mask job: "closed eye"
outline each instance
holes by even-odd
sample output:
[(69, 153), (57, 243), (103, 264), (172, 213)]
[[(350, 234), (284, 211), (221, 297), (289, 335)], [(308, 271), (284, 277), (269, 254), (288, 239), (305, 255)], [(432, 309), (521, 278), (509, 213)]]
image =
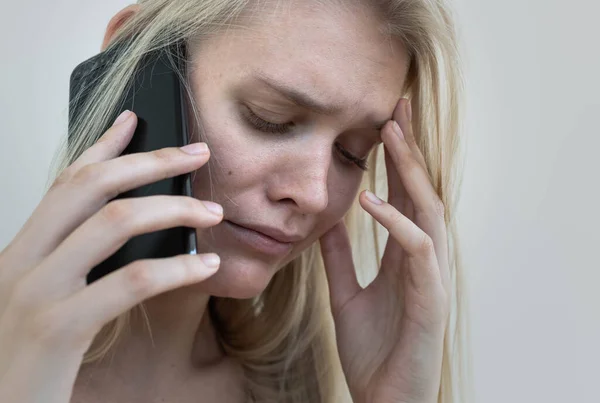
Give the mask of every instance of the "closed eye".
[(367, 157), (362, 159), (353, 155), (346, 150), (338, 143), (336, 143), (336, 148), (343, 156), (346, 160), (355, 164), (362, 170), (364, 171), (368, 171)]
[(282, 124), (278, 124), (267, 121), (257, 116), (250, 108), (246, 107), (248, 114), (248, 119), (251, 124), (258, 130), (268, 133), (274, 133), (283, 134), (287, 133), (294, 127), (294, 123), (291, 122)]
[[(282, 124), (273, 123), (265, 120), (259, 117), (249, 108), (245, 107), (247, 111), (247, 119), (254, 128), (262, 132), (269, 133), (285, 134), (291, 131), (295, 125), (293, 122), (290, 122)], [(342, 155), (346, 162), (353, 163), (359, 168), (364, 171), (368, 171), (367, 158), (362, 158), (357, 157), (345, 149), (337, 142), (335, 145), (338, 152)]]

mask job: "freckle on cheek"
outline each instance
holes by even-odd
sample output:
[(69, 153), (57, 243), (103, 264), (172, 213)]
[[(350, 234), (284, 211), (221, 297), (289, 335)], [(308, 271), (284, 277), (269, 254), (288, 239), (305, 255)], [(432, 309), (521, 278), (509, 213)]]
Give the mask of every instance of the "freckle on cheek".
[(229, 170), (228, 175), (232, 175), (232, 171), (230, 171)]

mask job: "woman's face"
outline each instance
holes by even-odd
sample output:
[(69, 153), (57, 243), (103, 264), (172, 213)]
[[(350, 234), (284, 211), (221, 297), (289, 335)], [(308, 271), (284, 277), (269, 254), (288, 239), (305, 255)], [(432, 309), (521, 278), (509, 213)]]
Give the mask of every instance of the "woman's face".
[[(194, 189), (196, 199), (215, 201), (224, 207), (224, 220), (216, 227), (198, 231), (199, 253), (214, 252), (221, 257), (220, 270), (200, 287), (212, 295), (247, 298), (257, 295), (265, 288), (276, 271), (296, 257), (342, 218), (354, 201), (364, 171), (359, 167), (380, 140), (378, 126), (389, 120), (401, 94), (408, 66), (408, 59), (403, 47), (377, 31), (378, 20), (366, 10), (316, 7), (312, 2), (295, 2), (292, 10), (285, 7), (261, 15), (261, 22), (245, 28), (235, 28), (190, 47), (189, 52), (194, 64), (191, 68), (190, 77), (195, 99), (199, 108), (204, 138), (211, 149), (211, 161), (195, 174)], [(255, 230), (287, 242), (277, 242), (259, 235)]]

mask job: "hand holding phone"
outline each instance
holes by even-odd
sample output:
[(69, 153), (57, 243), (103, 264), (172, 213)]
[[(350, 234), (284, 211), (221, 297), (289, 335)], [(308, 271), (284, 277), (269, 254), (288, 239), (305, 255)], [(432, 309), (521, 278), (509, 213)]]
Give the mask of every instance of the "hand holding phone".
[[(218, 256), (213, 254), (199, 255), (182, 254), (169, 258), (136, 260), (86, 286), (86, 276), (90, 269), (118, 250), (127, 240), (144, 233), (176, 227), (209, 228), (223, 220), (217, 205), (185, 196), (161, 195), (116, 199), (107, 203), (108, 196), (154, 182), (169, 175), (181, 175), (198, 169), (208, 161), (210, 152), (197, 145), (189, 145), (187, 149), (168, 147), (153, 151), (122, 155), (124, 148), (132, 138), (138, 121), (134, 113), (128, 119), (112, 127), (63, 172), (51, 187), (16, 237), (0, 254), (0, 402), (35, 402), (69, 403), (82, 358), (97, 332), (108, 322), (144, 300), (169, 290), (200, 282), (214, 274), (219, 266)], [(194, 146), (199, 153), (191, 153), (189, 148)]]
[[(122, 106), (118, 111), (128, 109), (134, 112), (137, 118), (137, 126), (130, 142), (123, 154), (152, 151), (167, 147), (180, 147), (189, 142), (186, 93), (176, 70), (185, 76), (185, 59), (187, 54), (185, 42), (179, 42), (148, 54), (141, 60), (124, 94), (118, 104)], [(92, 269), (87, 277), (87, 282), (91, 283), (121, 267), (136, 260), (169, 257), (181, 254), (196, 254), (196, 235), (195, 228), (178, 227), (145, 233), (134, 237), (126, 242), (122, 247)], [(69, 129), (70, 142), (73, 134), (71, 132), (74, 121), (81, 113), (101, 75), (106, 73), (117, 55), (126, 47), (127, 43), (117, 45), (83, 62), (76, 67), (71, 75), (70, 90)], [(154, 195), (175, 195), (192, 197), (191, 179), (189, 174), (163, 179), (116, 195), (116, 199), (142, 197)]]

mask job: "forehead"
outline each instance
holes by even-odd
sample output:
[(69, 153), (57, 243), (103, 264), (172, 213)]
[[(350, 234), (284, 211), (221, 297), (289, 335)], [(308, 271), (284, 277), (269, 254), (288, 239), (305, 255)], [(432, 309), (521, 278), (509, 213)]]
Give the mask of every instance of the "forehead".
[(359, 108), (368, 103), (372, 105), (386, 105), (390, 114), (401, 93), (408, 68), (408, 57), (401, 43), (380, 32), (382, 21), (370, 10), (364, 6), (323, 5), (316, 1), (284, 1), (271, 3), (271, 8), (262, 7), (244, 15), (238, 23), (217, 39), (220, 44), (215, 46), (219, 51), (222, 60), (239, 67), (244, 72), (259, 71), (297, 88), (301, 88), (312, 94), (316, 94), (324, 102), (346, 106), (348, 110)]

